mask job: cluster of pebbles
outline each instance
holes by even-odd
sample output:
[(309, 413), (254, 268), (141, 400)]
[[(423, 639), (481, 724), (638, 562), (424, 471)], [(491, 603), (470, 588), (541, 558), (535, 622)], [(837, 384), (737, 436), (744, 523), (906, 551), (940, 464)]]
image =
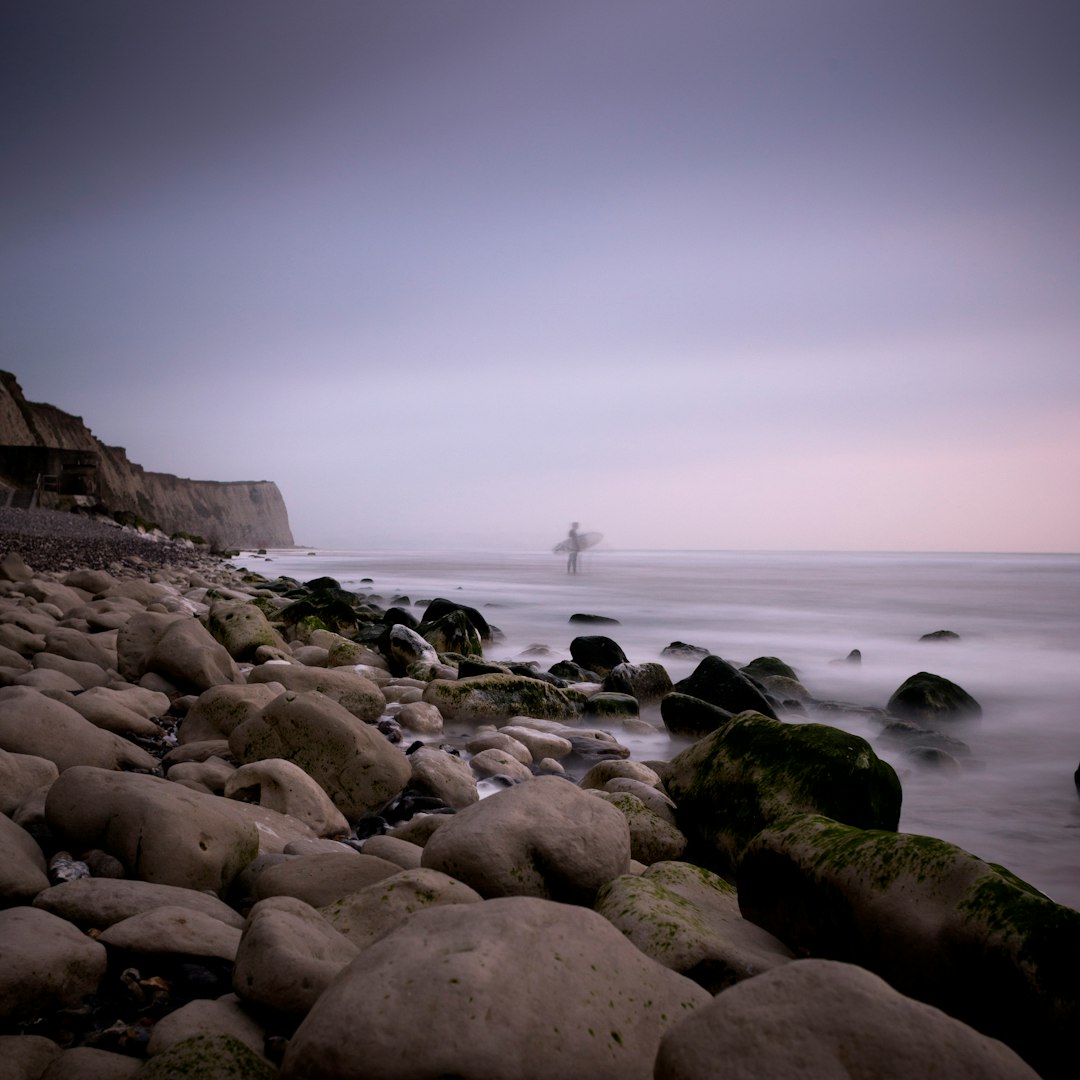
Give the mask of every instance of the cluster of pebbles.
[[(13, 1080), (206, 1077), (655, 1077), (677, 1080), (725, 1075), (914, 1075), (1029, 1077), (1037, 1075), (1011, 1047), (839, 955), (807, 953), (784, 928), (799, 912), (748, 920), (734, 884), (696, 855), (723, 802), (701, 778), (714, 755), (706, 738), (671, 763), (634, 761), (619, 740), (619, 718), (601, 724), (585, 707), (604, 691), (583, 681), (568, 690), (505, 668), (474, 675), (409, 627), (395, 624), (380, 646), (334, 633), (310, 618), (287, 626), (272, 617), (286, 602), (269, 583), (181, 548), (159, 545), (79, 520), (48, 532), (30, 515), (11, 528), (0, 518), (0, 1013), (0, 1062)], [(1042, 1044), (1074, 1014), (1059, 1001), (1047, 1024), (1024, 1015), (1022, 1028)], [(855, 784), (896, 784), (888, 769), (860, 747)], [(739, 730), (760, 729), (762, 748), (784, 724), (748, 711)], [(848, 828), (810, 811), (794, 822), (801, 829)], [(934, 909), (911, 919), (913, 935), (950, 916)], [(763, 912), (770, 902), (761, 877), (748, 881)], [(994, 874), (964, 863), (968, 881)]]

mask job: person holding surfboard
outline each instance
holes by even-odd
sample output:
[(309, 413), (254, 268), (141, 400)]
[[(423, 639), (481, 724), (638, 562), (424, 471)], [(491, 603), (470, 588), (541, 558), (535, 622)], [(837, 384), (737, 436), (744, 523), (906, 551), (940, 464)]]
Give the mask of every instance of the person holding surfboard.
[(594, 546), (603, 539), (603, 534), (596, 532), (579, 532), (579, 522), (573, 522), (566, 538), (557, 543), (552, 550), (557, 554), (567, 553), (567, 573), (574, 574), (578, 573), (578, 553)]
[(577, 557), (581, 547), (578, 532), (578, 522), (573, 522), (568, 533), (567, 542), (568, 557), (567, 570), (568, 573), (576, 574), (577, 570)]

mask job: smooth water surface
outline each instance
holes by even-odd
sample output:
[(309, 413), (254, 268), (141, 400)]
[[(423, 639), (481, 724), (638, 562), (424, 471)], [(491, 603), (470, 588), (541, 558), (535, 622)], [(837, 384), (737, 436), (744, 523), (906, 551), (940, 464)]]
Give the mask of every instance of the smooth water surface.
[[(675, 681), (690, 673), (695, 662), (661, 657), (661, 649), (677, 640), (704, 647), (738, 666), (764, 654), (789, 662), (814, 698), (884, 707), (893, 691), (910, 675), (925, 669), (958, 683), (984, 706), (981, 721), (941, 729), (967, 742), (973, 753), (961, 772), (912, 767), (877, 741), (879, 725), (855, 717), (806, 715), (863, 735), (899, 771), (905, 788), (901, 830), (943, 837), (988, 860), (1001, 863), (1062, 903), (1080, 908), (1080, 800), (1072, 777), (1080, 759), (1080, 556), (847, 553), (635, 552), (599, 549), (582, 554), (579, 575), (568, 576), (563, 559), (549, 553), (271, 552), (268, 560), (245, 555), (236, 562), (272, 577), (284, 574), (304, 581), (328, 573), (350, 589), (375, 592), (384, 606), (402, 594), (416, 605), (440, 595), (479, 608), (506, 637), (486, 651), (490, 659), (517, 659), (533, 644), (549, 645), (554, 654), (543, 666), (569, 656), (569, 643), (577, 634), (602, 633), (616, 639), (632, 662), (662, 661)], [(661, 731), (654, 737), (619, 737), (640, 758), (668, 758), (684, 746)], [(614, 617), (620, 625), (592, 627), (567, 622), (575, 611)], [(960, 634), (959, 642), (919, 642), (921, 635), (943, 628)], [(857, 647), (862, 664), (835, 663)]]

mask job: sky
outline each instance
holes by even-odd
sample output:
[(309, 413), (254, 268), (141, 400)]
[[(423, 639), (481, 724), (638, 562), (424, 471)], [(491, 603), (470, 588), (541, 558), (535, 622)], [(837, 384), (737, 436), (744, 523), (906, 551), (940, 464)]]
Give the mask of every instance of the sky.
[(15, 372), (27, 396), (81, 416), (97, 437), (150, 470), (209, 480), (275, 480), (299, 545), (367, 549), (531, 549), (552, 546), (576, 520), (615, 548), (1080, 551), (1080, 5), (1062, 0), (293, 0), (0, 0), (0, 368)]

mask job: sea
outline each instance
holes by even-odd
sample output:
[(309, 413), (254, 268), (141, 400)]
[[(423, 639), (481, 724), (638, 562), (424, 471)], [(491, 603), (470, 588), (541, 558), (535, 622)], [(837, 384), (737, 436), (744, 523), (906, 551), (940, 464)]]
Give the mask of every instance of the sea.
[[(909, 675), (926, 670), (956, 682), (982, 705), (981, 719), (938, 726), (970, 747), (959, 769), (914, 765), (898, 750), (880, 742), (881, 723), (858, 713), (807, 711), (784, 720), (826, 722), (864, 737), (898, 771), (904, 788), (900, 831), (935, 836), (1006, 867), (1060, 903), (1080, 909), (1080, 795), (1074, 775), (1080, 763), (1080, 554), (843, 553), (607, 550), (603, 545), (580, 554), (578, 574), (567, 574), (565, 557), (546, 551), (491, 552), (361, 551), (309, 549), (270, 550), (265, 557), (245, 552), (233, 563), (271, 577), (283, 575), (306, 581), (326, 574), (383, 604), (406, 603), (419, 615), (428, 600), (441, 596), (479, 609), (502, 636), (485, 650), (487, 659), (529, 659), (535, 645), (551, 649), (543, 667), (570, 656), (569, 643), (580, 634), (602, 633), (616, 640), (632, 663), (661, 662), (675, 682), (692, 672), (697, 660), (661, 655), (676, 640), (703, 648), (740, 667), (758, 656), (775, 656), (790, 664), (814, 699), (881, 708)], [(667, 734), (657, 708), (642, 715), (656, 724), (655, 734), (615, 733), (638, 760), (668, 760), (688, 744)], [(601, 615), (618, 622), (595, 626), (569, 622), (573, 614)], [(937, 630), (953, 631), (959, 640), (919, 640)], [(862, 663), (842, 662), (856, 648)]]

